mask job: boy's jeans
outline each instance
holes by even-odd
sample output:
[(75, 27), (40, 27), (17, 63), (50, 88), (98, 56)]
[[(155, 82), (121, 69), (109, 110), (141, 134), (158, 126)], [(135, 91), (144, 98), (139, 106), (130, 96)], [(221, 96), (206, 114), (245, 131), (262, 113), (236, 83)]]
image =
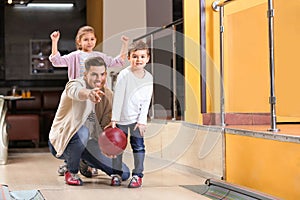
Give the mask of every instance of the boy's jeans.
[[(144, 137), (142, 137), (138, 128), (135, 131), (134, 128), (136, 126), (136, 122), (132, 124), (126, 125), (119, 125), (118, 123), (117, 127), (121, 129), (126, 135), (128, 138), (128, 130), (130, 130), (130, 141), (131, 147), (133, 151), (134, 161), (134, 168), (132, 172), (132, 175), (136, 175), (142, 178), (143, 176), (144, 166), (145, 152)], [(122, 173), (122, 158), (123, 154), (119, 154), (116, 158), (113, 159), (113, 168), (116, 169), (114, 173), (121, 175)]]

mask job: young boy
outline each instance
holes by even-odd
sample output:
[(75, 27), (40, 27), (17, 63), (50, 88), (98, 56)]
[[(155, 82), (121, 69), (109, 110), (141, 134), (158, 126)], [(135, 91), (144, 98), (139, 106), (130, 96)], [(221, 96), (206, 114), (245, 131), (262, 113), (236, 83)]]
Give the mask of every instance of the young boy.
[[(130, 142), (134, 157), (134, 168), (132, 172), (132, 178), (128, 186), (130, 188), (134, 188), (141, 187), (144, 168), (145, 149), (144, 140), (144, 134), (146, 130), (147, 116), (153, 91), (153, 78), (151, 74), (144, 69), (150, 58), (148, 45), (140, 40), (131, 44), (128, 49), (128, 59), (130, 63), (130, 66), (124, 69), (119, 73), (115, 87), (112, 114), (112, 127), (119, 127), (128, 137), (128, 133), (130, 133)], [(113, 160), (113, 166), (115, 173), (112, 177), (111, 186), (121, 186), (122, 166), (122, 154), (117, 156)]]

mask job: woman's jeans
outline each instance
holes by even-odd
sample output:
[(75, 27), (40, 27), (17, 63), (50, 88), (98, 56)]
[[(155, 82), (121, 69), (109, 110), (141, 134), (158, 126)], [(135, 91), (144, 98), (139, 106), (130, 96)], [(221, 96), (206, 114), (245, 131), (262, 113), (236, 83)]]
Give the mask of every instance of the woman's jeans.
[[(64, 152), (58, 159), (62, 159), (66, 161), (68, 170), (72, 173), (76, 174), (78, 173), (80, 160), (81, 159), (85, 160), (88, 164), (90, 166), (94, 168), (100, 169), (108, 175), (114, 174), (114, 170), (112, 166), (112, 159), (105, 156), (101, 151), (98, 145), (98, 141), (94, 139), (89, 139), (89, 130), (83, 125), (78, 131), (71, 139)], [(123, 172), (122, 175), (122, 180), (126, 180), (129, 178), (130, 174), (129, 168), (125, 164), (121, 162), (121, 167)], [(50, 142), (48, 142), (50, 151), (56, 158), (56, 151)]]
[[(132, 172), (132, 175), (136, 175), (142, 178), (143, 176), (144, 166), (145, 152), (144, 137), (142, 137), (138, 128), (135, 131), (134, 129), (136, 125), (136, 123), (132, 123), (134, 124), (124, 125), (119, 125), (118, 123), (117, 127), (121, 129), (126, 135), (128, 138), (128, 129), (130, 132), (130, 141), (131, 147), (133, 151), (134, 161), (134, 168)], [(116, 158), (113, 159), (113, 165), (114, 173), (121, 175), (123, 170), (122, 165), (122, 160), (123, 154), (119, 154)], [(123, 173), (124, 175), (124, 170)]]

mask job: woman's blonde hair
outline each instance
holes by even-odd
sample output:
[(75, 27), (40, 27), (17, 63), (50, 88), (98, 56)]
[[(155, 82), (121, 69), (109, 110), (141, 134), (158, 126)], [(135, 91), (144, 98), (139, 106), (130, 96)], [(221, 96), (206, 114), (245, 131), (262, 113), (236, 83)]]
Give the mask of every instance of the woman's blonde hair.
[(85, 34), (89, 33), (93, 33), (95, 36), (95, 32), (93, 27), (89, 26), (84, 26), (80, 28), (79, 29), (76, 36), (75, 40), (76, 48), (80, 50), (82, 49), (82, 48), (79, 43), (79, 42), (83, 36)]

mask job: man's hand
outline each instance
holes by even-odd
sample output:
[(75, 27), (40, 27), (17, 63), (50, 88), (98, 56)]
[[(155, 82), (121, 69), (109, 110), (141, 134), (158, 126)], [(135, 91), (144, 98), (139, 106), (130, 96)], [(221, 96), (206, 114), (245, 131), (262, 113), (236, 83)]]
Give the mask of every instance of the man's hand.
[(107, 128), (111, 127), (111, 121), (109, 124), (104, 127), (104, 130)]
[(118, 157), (115, 155), (110, 155), (103, 153), (105, 156), (112, 159)]
[(101, 97), (106, 94), (102, 91), (102, 90), (98, 88), (95, 88), (91, 90), (90, 91), (88, 94), (88, 99), (95, 103), (99, 103), (100, 102), (102, 98)]

